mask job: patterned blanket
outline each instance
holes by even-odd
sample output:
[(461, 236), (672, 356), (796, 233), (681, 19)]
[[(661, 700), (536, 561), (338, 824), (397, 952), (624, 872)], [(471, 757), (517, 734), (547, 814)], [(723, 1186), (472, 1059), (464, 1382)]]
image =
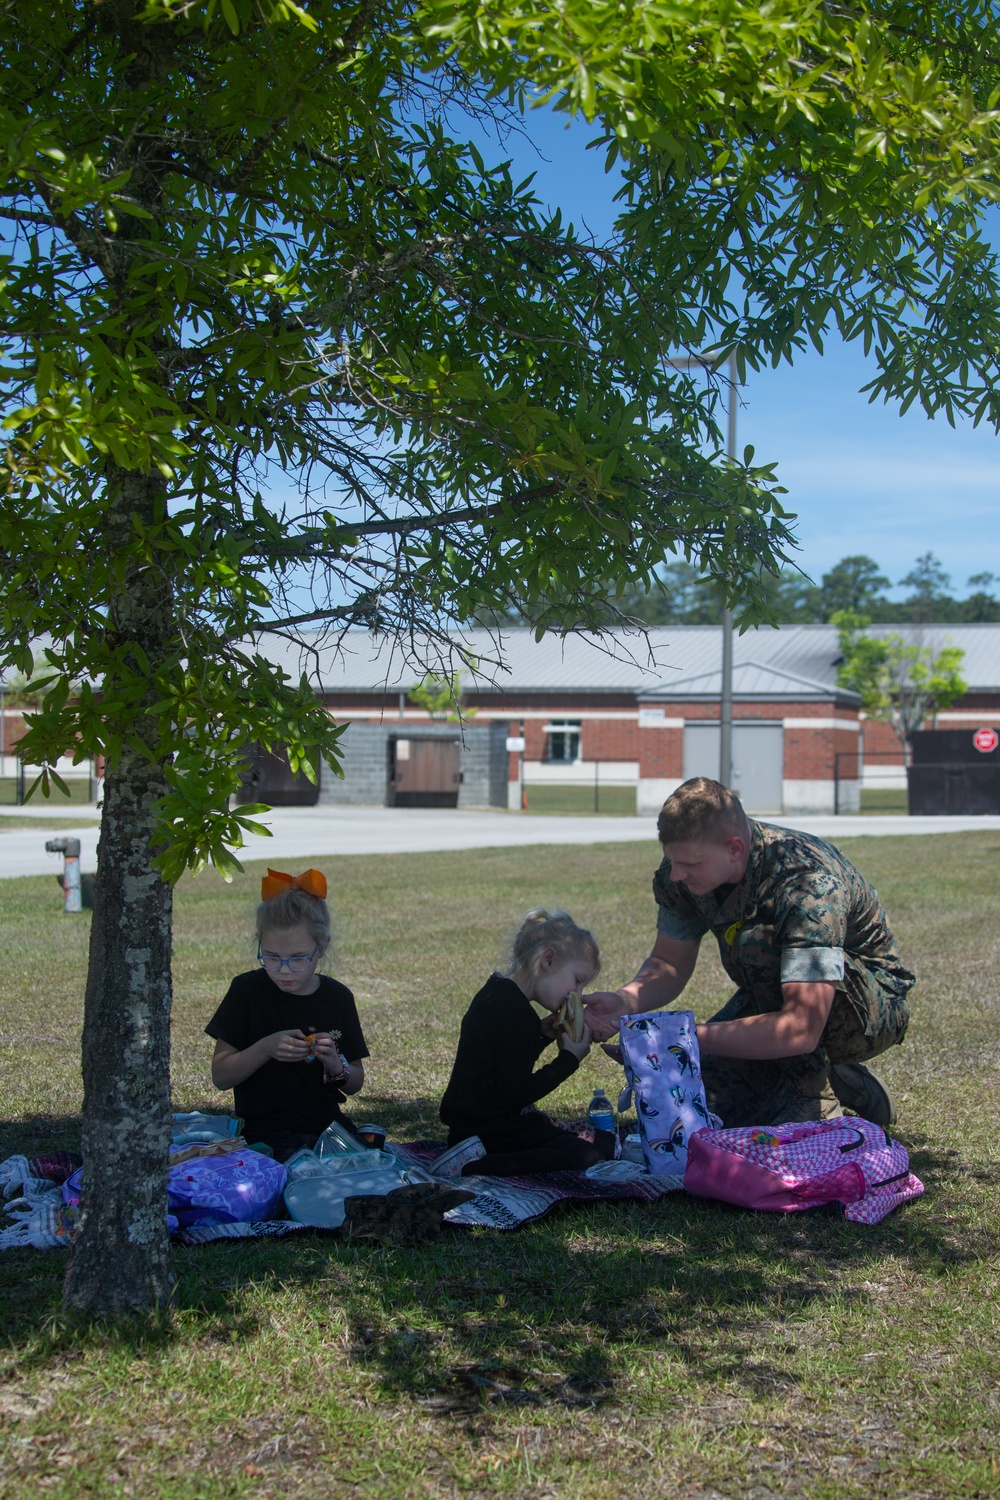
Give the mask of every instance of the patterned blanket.
[[(683, 1187), (681, 1178), (648, 1175), (625, 1162), (606, 1162), (585, 1173), (563, 1172), (534, 1177), (497, 1178), (468, 1176), (461, 1179), (461, 1186), (475, 1195), (444, 1214), (444, 1221), (458, 1227), (483, 1227), (507, 1231), (547, 1215), (559, 1204), (601, 1201), (631, 1201), (648, 1203)], [(5, 1200), (1, 1210), (9, 1221), (0, 1227), (0, 1249), (32, 1247), (38, 1249), (67, 1248), (76, 1226), (76, 1209), (62, 1201), (61, 1184), (83, 1163), (80, 1157), (68, 1152), (54, 1152), (32, 1160), (15, 1155), (0, 1163), (0, 1192)], [(218, 1224), (184, 1228), (171, 1237), (176, 1244), (193, 1246), (218, 1240), (284, 1236), (309, 1227), (286, 1219), (249, 1223)], [(445, 1149), (441, 1142), (388, 1143), (401, 1166), (415, 1168), (433, 1178), (435, 1161)]]
[[(484, 1227), (503, 1230), (515, 1229), (550, 1212), (559, 1204), (611, 1201), (653, 1202), (668, 1193), (683, 1189), (681, 1177), (652, 1176), (626, 1162), (606, 1162), (584, 1173), (563, 1172), (521, 1177), (463, 1176), (460, 1185), (475, 1192), (475, 1197), (445, 1214), (445, 1221), (461, 1227)], [(403, 1164), (418, 1167), (433, 1175), (435, 1159), (445, 1150), (444, 1143), (429, 1141), (392, 1144), (391, 1150)]]

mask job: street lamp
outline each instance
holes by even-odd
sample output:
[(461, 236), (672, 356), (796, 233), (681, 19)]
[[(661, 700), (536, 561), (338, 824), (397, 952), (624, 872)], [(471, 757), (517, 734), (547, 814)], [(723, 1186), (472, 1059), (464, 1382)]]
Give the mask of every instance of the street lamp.
[[(732, 611), (726, 606), (722, 608), (722, 651), (720, 707), (720, 755), (719, 778), (722, 785), (729, 788), (732, 778), (732, 740), (733, 720), (732, 697), (732, 644), (733, 622)], [(727, 356), (730, 384), (727, 443), (728, 455), (734, 462), (736, 458), (736, 416), (738, 381), (735, 351)], [(708, 354), (668, 358), (667, 362), (678, 369), (689, 369), (693, 367), (714, 368), (717, 362)]]

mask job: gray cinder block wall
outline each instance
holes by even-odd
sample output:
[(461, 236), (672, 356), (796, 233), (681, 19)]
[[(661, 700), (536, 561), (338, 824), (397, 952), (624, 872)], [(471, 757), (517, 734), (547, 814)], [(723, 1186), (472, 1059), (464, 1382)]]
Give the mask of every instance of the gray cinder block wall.
[(509, 729), (505, 722), (493, 721), (482, 725), (466, 724), (464, 731), (464, 743), (461, 748), (461, 767), (463, 778), (459, 790), (459, 807), (507, 807), (507, 763), (506, 740)]
[(318, 800), (320, 805), (385, 805), (387, 792), (388, 731), (385, 726), (354, 722), (349, 725), (339, 742), (342, 754), (343, 779), (324, 766)]
[(464, 726), (439, 723), (415, 725), (393, 721), (379, 724), (351, 722), (340, 739), (344, 775), (342, 779), (326, 768), (322, 774), (319, 801), (320, 805), (386, 805), (388, 794), (389, 738), (437, 738), (458, 739), (460, 746), (460, 766), (463, 778), (459, 788), (459, 807), (507, 807), (507, 763), (506, 740), (509, 728), (505, 722), (493, 721), (479, 725), (470, 722)]

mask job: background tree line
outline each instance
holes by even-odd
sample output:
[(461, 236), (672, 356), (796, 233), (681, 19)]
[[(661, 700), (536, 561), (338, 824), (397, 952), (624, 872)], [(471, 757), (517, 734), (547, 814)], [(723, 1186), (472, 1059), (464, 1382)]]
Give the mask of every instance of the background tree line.
[[(793, 567), (761, 575), (774, 623), (828, 623), (838, 611), (865, 616), (875, 624), (971, 623), (1000, 621), (1000, 576), (985, 571), (968, 577), (965, 597), (955, 597), (950, 576), (932, 551), (919, 556), (911, 570), (895, 585), (910, 590), (902, 601), (889, 600), (886, 591), (895, 586), (868, 555), (847, 555), (822, 576), (818, 585)], [(637, 588), (615, 601), (622, 611), (651, 625), (720, 623), (722, 609), (713, 582), (688, 561), (678, 560), (663, 567), (652, 589)]]

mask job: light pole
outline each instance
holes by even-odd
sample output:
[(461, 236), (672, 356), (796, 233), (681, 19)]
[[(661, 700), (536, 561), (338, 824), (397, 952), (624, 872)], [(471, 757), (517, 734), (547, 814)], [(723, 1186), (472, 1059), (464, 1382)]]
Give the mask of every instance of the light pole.
[[(729, 788), (732, 778), (732, 743), (733, 721), (732, 698), (732, 640), (733, 624), (732, 611), (726, 606), (722, 608), (722, 650), (720, 706), (720, 752), (719, 779), (722, 785)], [(731, 352), (727, 359), (730, 383), (727, 443), (728, 456), (735, 462), (736, 452), (737, 365), (735, 352)], [(714, 368), (716, 362), (708, 355), (692, 355), (668, 359), (668, 363), (679, 369), (689, 369), (693, 367)]]

